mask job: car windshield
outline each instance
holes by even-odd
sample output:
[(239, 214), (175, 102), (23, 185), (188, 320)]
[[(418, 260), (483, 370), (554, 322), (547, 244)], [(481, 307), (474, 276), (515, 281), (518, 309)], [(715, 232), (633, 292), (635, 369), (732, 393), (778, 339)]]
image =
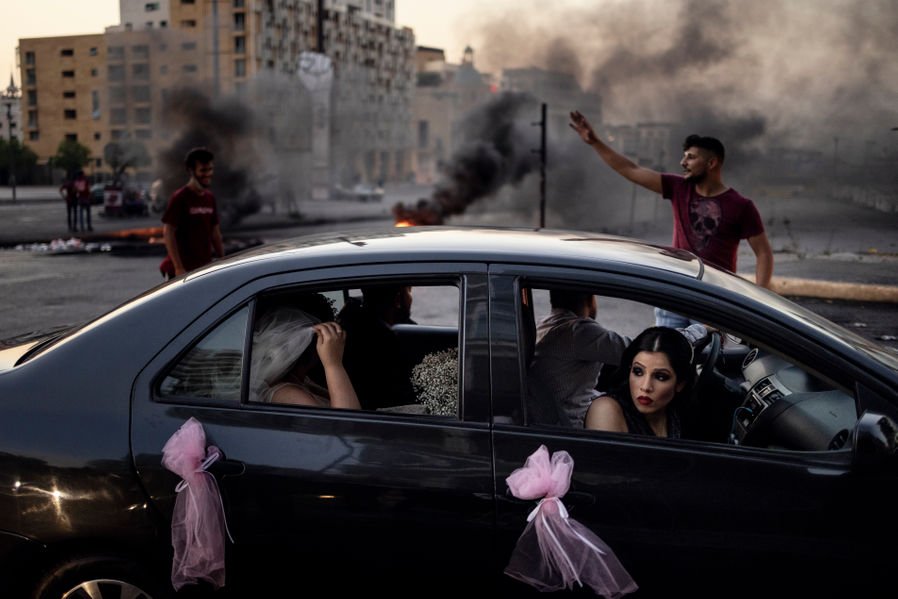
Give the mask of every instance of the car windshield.
[(859, 350), (888, 368), (898, 372), (898, 354), (893, 353), (889, 348), (867, 339), (804, 308), (775, 293), (757, 286), (735, 275), (706, 265), (702, 279), (706, 282), (740, 294), (788, 314), (815, 328), (818, 332), (846, 346)]

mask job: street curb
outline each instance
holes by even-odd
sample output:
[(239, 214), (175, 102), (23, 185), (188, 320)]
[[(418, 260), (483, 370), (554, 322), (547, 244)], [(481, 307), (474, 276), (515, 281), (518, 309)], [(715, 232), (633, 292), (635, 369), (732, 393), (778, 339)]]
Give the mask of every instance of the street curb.
[(791, 296), (854, 301), (892, 303), (898, 303), (898, 287), (886, 285), (838, 282), (786, 277), (773, 277), (771, 284), (771, 290), (783, 296)]

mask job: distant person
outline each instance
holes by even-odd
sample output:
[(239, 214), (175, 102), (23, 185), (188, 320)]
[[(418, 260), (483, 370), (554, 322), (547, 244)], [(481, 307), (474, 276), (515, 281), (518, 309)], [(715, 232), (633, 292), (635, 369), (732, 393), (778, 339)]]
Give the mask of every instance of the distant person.
[(164, 276), (169, 279), (206, 265), (212, 261), (213, 250), (218, 257), (224, 257), (223, 245), (216, 202), (210, 188), (214, 167), (214, 154), (206, 148), (194, 148), (186, 155), (185, 166), (190, 178), (187, 184), (174, 192), (162, 217), (164, 242), (168, 255), (159, 266)]
[(78, 203), (74, 187), (74, 177), (67, 177), (59, 189), (59, 193), (66, 203), (67, 223), (69, 232), (78, 232), (77, 222), (78, 212)]
[(530, 380), (544, 397), (538, 399), (558, 401), (573, 427), (581, 428), (591, 401), (598, 395), (596, 388), (604, 364), (617, 366), (630, 339), (606, 329), (595, 320), (597, 313), (597, 299), (592, 293), (569, 290), (550, 290), (551, 312), (538, 323), (533, 362), (528, 371)]
[(78, 171), (74, 179), (73, 184), (74, 193), (77, 200), (80, 225), (81, 231), (93, 231), (91, 220), (91, 196), (89, 183), (83, 171)]
[(586, 415), (585, 428), (598, 430), (672, 438), (683, 437), (685, 399), (691, 390), (694, 374), (692, 363), (693, 349), (686, 337), (676, 330), (665, 327), (653, 327), (641, 332), (625, 350), (621, 360), (621, 364), (615, 372), (611, 389), (608, 394), (599, 395), (590, 405)]
[(404, 285), (379, 285), (362, 288), (362, 302), (354, 301), (346, 304), (338, 315), (338, 320), (347, 332), (347, 342), (343, 360), (363, 409), (370, 410), (416, 403), (417, 399), (411, 383), (411, 365), (405, 362), (398, 337), (391, 327), (396, 324), (415, 324), (411, 318), (412, 288)]
[[(722, 172), (725, 156), (724, 145), (716, 138), (689, 135), (683, 143), (684, 154), (680, 163), (684, 175), (663, 174), (639, 165), (617, 152), (598, 138), (591, 125), (581, 113), (573, 111), (570, 125), (580, 136), (615, 171), (631, 181), (670, 200), (673, 208), (673, 247), (691, 251), (708, 263), (736, 273), (738, 245), (741, 239), (747, 239), (756, 259), (755, 279), (758, 286), (769, 287), (773, 271), (773, 253), (760, 216), (754, 203), (723, 183)], [(686, 327), (690, 321), (682, 316), (658, 309), (656, 313), (656, 324), (673, 327)]]

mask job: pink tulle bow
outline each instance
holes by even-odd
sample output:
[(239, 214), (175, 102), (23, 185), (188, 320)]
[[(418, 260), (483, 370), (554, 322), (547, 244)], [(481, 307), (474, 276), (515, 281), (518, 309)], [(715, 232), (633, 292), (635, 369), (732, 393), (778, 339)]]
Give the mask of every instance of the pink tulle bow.
[(520, 499), (541, 499), (528, 518), (528, 523), (513, 552), (505, 573), (542, 591), (551, 591), (573, 588), (574, 583), (592, 588), (596, 594), (610, 598), (618, 598), (639, 588), (610, 548), (593, 532), (569, 516), (561, 498), (569, 491), (574, 459), (565, 451), (556, 452), (550, 456), (547, 448), (542, 444), (526, 461), (524, 466), (511, 473), (506, 480), (513, 495)]
[(215, 478), (204, 470), (221, 456), (220, 451), (214, 445), (206, 448), (204, 431), (200, 422), (191, 416), (172, 436), (163, 447), (163, 465), (183, 479), (176, 487), (177, 496), (172, 517), (172, 544), (174, 553), (171, 577), (173, 587), (177, 590), (186, 585), (204, 579), (217, 588), (225, 584), (225, 554), (224, 537), (227, 530), (220, 493)]

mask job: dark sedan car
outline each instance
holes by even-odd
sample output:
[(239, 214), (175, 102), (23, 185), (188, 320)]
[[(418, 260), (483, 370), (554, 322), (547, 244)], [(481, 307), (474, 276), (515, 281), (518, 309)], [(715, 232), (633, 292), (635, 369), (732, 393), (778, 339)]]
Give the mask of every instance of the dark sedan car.
[[(255, 248), (158, 287), (84, 326), (0, 346), (0, 557), (5, 597), (158, 597), (170, 594), (171, 520), (179, 478), (162, 465), (162, 446), (192, 416), (224, 456), (212, 465), (233, 543), (227, 545), (227, 593), (242, 597), (268, 596), (262, 589), (283, 588), (293, 596), (320, 586), (337, 595), (349, 589), (365, 591), (494, 587), (505, 596), (532, 591), (502, 574), (534, 503), (511, 496), (504, 479), (541, 445), (569, 452), (575, 462), (571, 487), (563, 500), (571, 515), (606, 541), (641, 588), (635, 596), (736, 596), (761, 591), (767, 596), (869, 595), (891, 586), (894, 558), (896, 477), (894, 420), (898, 420), (898, 360), (893, 353), (734, 275), (709, 267), (689, 253), (616, 237), (567, 231), (425, 227), (308, 237)], [(598, 296), (599, 322), (629, 337), (654, 324), (653, 308), (664, 308), (708, 324), (716, 331), (695, 359), (698, 380), (693, 397), (701, 417), (690, 438), (671, 439), (573, 428), (558, 417), (557, 399), (527, 385), (538, 321), (549, 312), (548, 297), (552, 290), (584, 291)], [(391, 364), (376, 378), (351, 378), (360, 398), (380, 397), (379, 408), (339, 409), (279, 404), (257, 393), (259, 329), (276, 307), (324, 304), (337, 319), (362, 301), (366, 290), (389, 285), (411, 288), (410, 318), (391, 327), (392, 341), (372, 346), (370, 362)], [(418, 400), (393, 392), (394, 369), (411, 382)]]

